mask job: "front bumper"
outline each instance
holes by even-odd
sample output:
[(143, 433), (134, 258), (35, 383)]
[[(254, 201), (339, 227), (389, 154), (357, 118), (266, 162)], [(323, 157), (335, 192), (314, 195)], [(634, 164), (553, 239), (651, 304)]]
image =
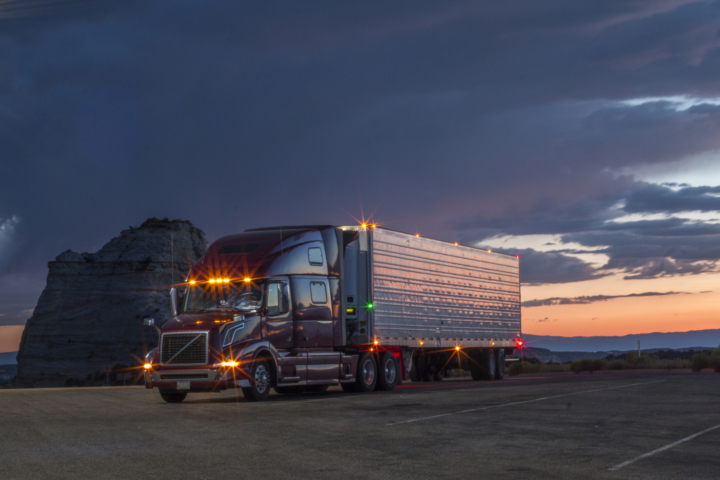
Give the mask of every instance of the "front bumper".
[(157, 388), (177, 390), (180, 382), (182, 387), (190, 386), (181, 390), (194, 392), (223, 390), (229, 388), (243, 388), (250, 387), (249, 375), (239, 367), (234, 368), (214, 367), (205, 368), (165, 368), (161, 367), (146, 369), (144, 373), (145, 385), (147, 389)]

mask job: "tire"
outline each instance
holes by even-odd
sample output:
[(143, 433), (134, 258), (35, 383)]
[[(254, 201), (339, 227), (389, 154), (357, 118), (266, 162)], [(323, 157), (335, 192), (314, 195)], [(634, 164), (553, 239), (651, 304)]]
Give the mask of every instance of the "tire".
[(505, 369), (505, 349), (498, 349), (496, 357), (496, 366), (495, 379), (500, 380), (504, 379)]
[(261, 360), (254, 363), (251, 375), (251, 387), (243, 388), (242, 389), (243, 394), (247, 400), (252, 402), (257, 401), (263, 401), (267, 400), (272, 384), (272, 375), (268, 364), (266, 360)]
[(302, 394), (305, 390), (305, 386), (287, 386), (283, 387), (274, 387), (275, 392), (282, 395), (289, 395)]
[(383, 391), (390, 391), (394, 389), (396, 385), (398, 375), (401, 375), (397, 365), (397, 361), (393, 353), (387, 351), (380, 354), (380, 362), (378, 370), (378, 376), (375, 389)]
[(481, 357), (481, 379), (487, 381), (495, 379), (496, 369), (496, 354), (494, 350), (489, 349), (482, 352)]
[(475, 351), (469, 354), (470, 362), (469, 366), (471, 375), (473, 381), (479, 381), (483, 379), (482, 368), (482, 352)]
[(403, 373), (404, 373), (402, 368), (403, 366), (401, 360), (396, 358), (396, 365), (397, 371), (398, 373), (396, 377), (395, 386), (397, 386), (402, 385), (403, 379)]
[(168, 403), (182, 403), (187, 396), (187, 392), (171, 392), (165, 393), (161, 391), (160, 394), (163, 400)]
[(357, 391), (357, 387), (356, 382), (350, 382), (346, 383), (342, 383), (340, 384), (343, 391), (343, 392), (348, 393), (356, 393)]
[(367, 393), (374, 390), (377, 380), (377, 366), (375, 358), (372, 353), (367, 352), (362, 354), (358, 363), (356, 379), (356, 388), (358, 392)]
[(310, 386), (306, 387), (306, 391), (308, 392), (317, 393), (324, 393), (328, 391), (329, 385), (312, 385), (314, 386)]

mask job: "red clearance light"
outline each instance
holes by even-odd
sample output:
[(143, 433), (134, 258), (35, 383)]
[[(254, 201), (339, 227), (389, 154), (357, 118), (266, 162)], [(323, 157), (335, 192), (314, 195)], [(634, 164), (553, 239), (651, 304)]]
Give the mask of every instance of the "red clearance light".
[(516, 343), (518, 347), (522, 346), (523, 345), (523, 341), (518, 340)]

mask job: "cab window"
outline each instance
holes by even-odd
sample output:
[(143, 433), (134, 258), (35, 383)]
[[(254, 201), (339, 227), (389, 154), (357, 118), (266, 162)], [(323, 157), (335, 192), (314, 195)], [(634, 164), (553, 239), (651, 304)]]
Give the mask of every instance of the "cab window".
[(320, 304), (324, 305), (327, 304), (327, 293), (325, 284), (321, 282), (311, 282), (310, 285), (311, 296), (311, 300), (313, 304)]
[(283, 282), (272, 282), (268, 284), (267, 301), (268, 316), (283, 314), (289, 312), (289, 305), (288, 284)]

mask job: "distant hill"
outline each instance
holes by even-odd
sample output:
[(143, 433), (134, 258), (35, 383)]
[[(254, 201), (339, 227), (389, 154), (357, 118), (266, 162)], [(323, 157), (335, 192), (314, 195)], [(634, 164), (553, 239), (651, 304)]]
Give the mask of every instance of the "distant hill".
[(522, 335), (530, 348), (536, 347), (554, 351), (571, 352), (626, 351), (637, 349), (637, 341), (640, 340), (642, 350), (653, 349), (713, 348), (717, 348), (720, 344), (720, 329), (712, 329), (684, 332), (657, 333), (617, 336), (573, 337)]
[(0, 353), (0, 365), (12, 364), (16, 364), (17, 363), (16, 358), (17, 352), (2, 352), (4, 353)]

